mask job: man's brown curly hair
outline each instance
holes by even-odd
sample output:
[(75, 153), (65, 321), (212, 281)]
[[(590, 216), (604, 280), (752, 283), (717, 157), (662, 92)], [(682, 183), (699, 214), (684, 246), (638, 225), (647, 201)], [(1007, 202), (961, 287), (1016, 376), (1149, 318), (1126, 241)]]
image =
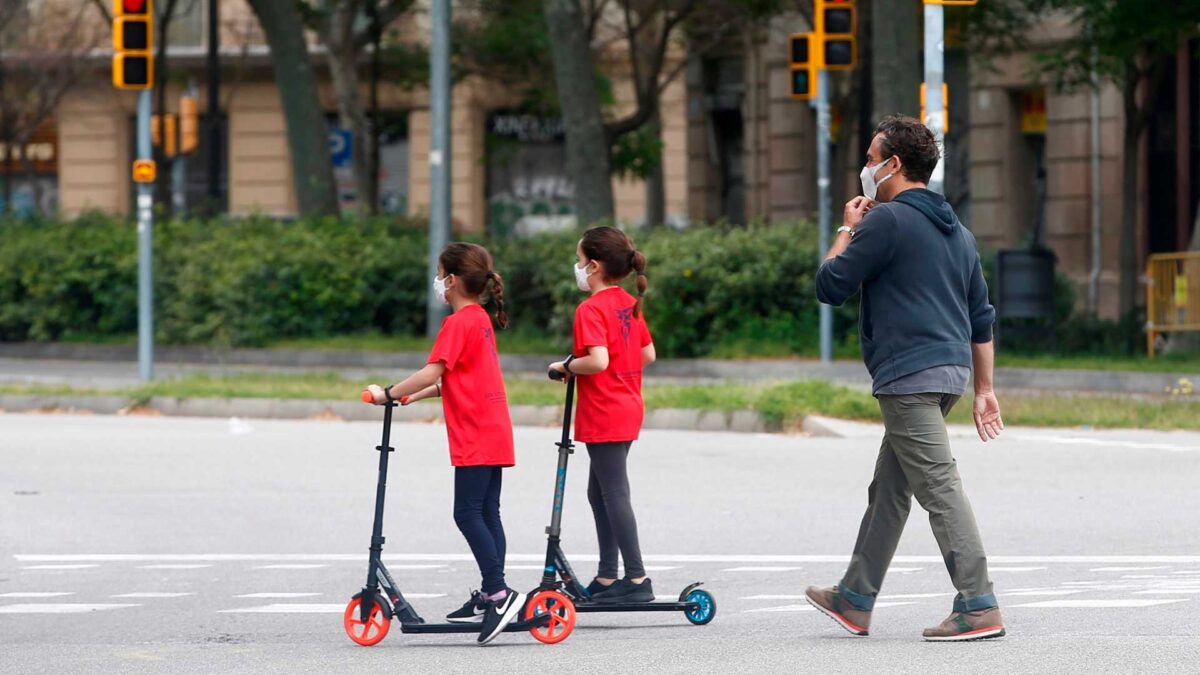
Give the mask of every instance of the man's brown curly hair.
[(889, 115), (883, 119), (875, 129), (874, 135), (882, 134), (880, 147), (883, 161), (895, 155), (901, 160), (903, 174), (908, 180), (927, 184), (940, 157), (940, 153), (933, 133), (918, 119), (902, 115)]

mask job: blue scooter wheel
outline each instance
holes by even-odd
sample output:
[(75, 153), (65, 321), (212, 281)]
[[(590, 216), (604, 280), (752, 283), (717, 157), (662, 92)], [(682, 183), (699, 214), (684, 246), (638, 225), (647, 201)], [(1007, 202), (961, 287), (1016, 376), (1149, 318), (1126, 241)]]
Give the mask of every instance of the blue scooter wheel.
[(717, 609), (715, 598), (708, 591), (700, 589), (695, 589), (687, 595), (685, 602), (696, 604), (698, 606), (692, 609), (685, 610), (685, 616), (693, 625), (705, 625), (712, 621), (715, 616)]

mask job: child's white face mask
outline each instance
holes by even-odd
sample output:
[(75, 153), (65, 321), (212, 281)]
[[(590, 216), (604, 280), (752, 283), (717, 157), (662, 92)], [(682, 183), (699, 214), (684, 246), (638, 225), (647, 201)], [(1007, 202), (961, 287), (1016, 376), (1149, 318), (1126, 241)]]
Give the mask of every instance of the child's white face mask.
[(589, 276), (586, 270), (586, 263), (582, 268), (577, 264), (573, 266), (576, 283), (579, 289), (584, 292), (590, 292), (591, 290), (588, 278)]
[(435, 275), (432, 288), (439, 301), (444, 304), (448, 304), (446, 294), (447, 289), (446, 286), (446, 278), (440, 278)]

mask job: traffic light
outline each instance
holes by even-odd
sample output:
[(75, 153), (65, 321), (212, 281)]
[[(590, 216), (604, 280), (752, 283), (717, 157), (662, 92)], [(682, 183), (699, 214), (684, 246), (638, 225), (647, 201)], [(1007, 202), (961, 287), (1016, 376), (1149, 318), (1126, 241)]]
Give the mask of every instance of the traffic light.
[(113, 48), (112, 77), (113, 85), (118, 88), (135, 90), (150, 89), (153, 84), (153, 0), (113, 0)]
[(817, 90), (817, 71), (818, 65), (813, 58), (815, 43), (812, 33), (794, 33), (789, 36), (789, 62), (790, 92), (791, 98), (798, 100), (810, 99), (816, 96)]
[[(943, 134), (949, 134), (948, 85), (943, 81), (942, 86)], [(919, 100), (920, 98), (920, 120), (925, 123), (926, 117), (926, 84), (922, 83), (920, 86)]]
[(168, 113), (162, 116), (152, 115), (150, 124), (152, 145), (156, 147), (162, 147), (164, 156), (169, 158), (177, 155), (178, 143), (177, 127), (178, 117), (172, 113)]
[(978, 0), (923, 0), (923, 4), (930, 5), (957, 6), (973, 6), (977, 4)]
[(199, 107), (198, 100), (193, 96), (185, 95), (180, 98), (179, 107), (179, 115), (180, 153), (188, 154), (197, 150), (199, 143)]
[(853, 0), (816, 0), (815, 7), (816, 32), (821, 43), (820, 58), (822, 67), (829, 70), (847, 70), (855, 67), (857, 54), (855, 33), (856, 29), (856, 10)]

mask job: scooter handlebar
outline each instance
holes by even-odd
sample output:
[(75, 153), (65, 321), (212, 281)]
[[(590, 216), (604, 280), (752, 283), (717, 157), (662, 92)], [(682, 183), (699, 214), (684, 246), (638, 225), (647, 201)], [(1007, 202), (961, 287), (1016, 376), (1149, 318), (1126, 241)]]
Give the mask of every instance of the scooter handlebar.
[[(548, 374), (550, 380), (557, 381), (562, 381), (566, 378), (566, 374), (554, 369), (549, 369)], [(573, 361), (575, 359), (574, 355), (570, 355), (562, 362), (566, 365)]]

